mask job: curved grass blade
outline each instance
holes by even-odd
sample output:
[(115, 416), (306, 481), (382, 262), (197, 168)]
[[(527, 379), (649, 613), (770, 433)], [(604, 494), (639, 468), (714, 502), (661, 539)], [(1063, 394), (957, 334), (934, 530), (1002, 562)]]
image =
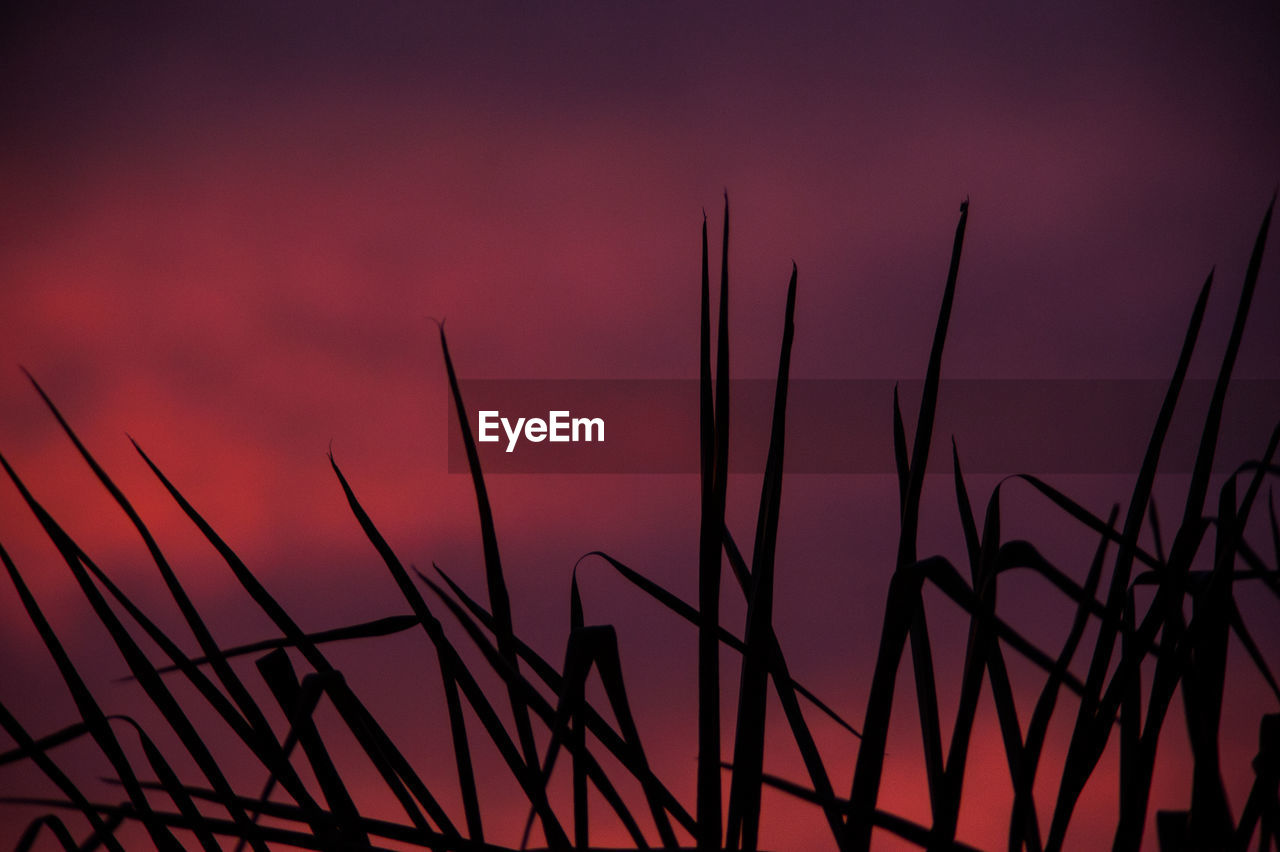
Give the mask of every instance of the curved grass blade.
[[(501, 564), (494, 522), (477, 450), (448, 348), (443, 326), (439, 330), (442, 350), (449, 383), (463, 440), (475, 493), (480, 522), (486, 577), (491, 610), (495, 617), (498, 650), (515, 672), (519, 672), (519, 660), (514, 648), (514, 635), (509, 597)], [(535, 769), (538, 763), (537, 752), (527, 708), (523, 706), (516, 689), (509, 687), (508, 693), (522, 754), (530, 769)]]
[[(14, 852), (29, 852), (33, 847), (40, 834), (41, 830), (45, 830), (54, 837), (66, 852), (78, 852), (78, 845), (63, 822), (57, 817), (53, 815), (44, 815), (33, 820), (24, 831), (14, 848)], [(95, 812), (89, 811), (95, 824), (102, 825), (101, 820)]]

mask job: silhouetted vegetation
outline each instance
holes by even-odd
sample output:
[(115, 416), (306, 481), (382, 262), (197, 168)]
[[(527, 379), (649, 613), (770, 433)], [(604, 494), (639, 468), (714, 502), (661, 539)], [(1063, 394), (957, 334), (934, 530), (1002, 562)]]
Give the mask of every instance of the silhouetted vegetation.
[[(1263, 715), (1252, 791), (1236, 818), (1228, 801), (1218, 749), (1230, 647), (1242, 648), (1280, 701), (1280, 689), (1236, 602), (1241, 585), (1280, 597), (1280, 530), (1271, 491), (1280, 425), (1258, 457), (1236, 466), (1207, 507), (1222, 412), (1259, 272), (1271, 215), (1268, 208), (1252, 253), (1179, 519), (1166, 552), (1152, 500), (1160, 457), (1204, 318), (1213, 276), (1201, 288), (1132, 492), (1103, 518), (1036, 476), (1011, 477), (996, 485), (985, 506), (973, 506), (954, 439), (950, 472), (966, 546), (958, 558), (918, 552), (921, 498), (968, 215), (962, 204), (918, 415), (910, 440), (895, 393), (892, 413), (901, 523), (879, 645), (864, 652), (874, 665), (863, 713), (834, 710), (794, 679), (773, 621), (776, 551), (783, 480), (787, 396), (798, 284), (794, 266), (788, 287), (769, 448), (750, 554), (741, 550), (725, 525), (729, 452), (729, 228), (726, 202), (715, 335), (706, 222), (702, 234), (700, 397), (701, 508), (696, 607), (610, 554), (592, 553), (643, 596), (697, 627), (697, 798), (683, 802), (653, 769), (631, 705), (614, 627), (587, 623), (574, 577), (565, 658), (555, 666), (516, 633), (485, 481), (443, 329), (439, 335), (479, 511), (488, 601), (476, 600), (439, 567), (427, 575), (402, 565), (331, 455), (332, 468), (352, 512), (407, 603), (406, 611), (316, 634), (304, 631), (140, 446), (138, 454), (276, 629), (276, 635), (245, 646), (221, 648), (138, 513), (37, 384), (37, 389), (77, 451), (138, 532), (200, 651), (192, 657), (129, 598), (45, 509), (6, 459), (0, 463), (56, 549), (135, 680), (186, 753), (176, 762), (199, 772), (184, 778), (142, 725), (103, 706), (91, 692), (7, 551), (0, 554), (13, 586), (79, 711), (80, 722), (58, 731), (31, 731), (0, 703), (0, 724), (14, 743), (0, 765), (29, 760), (61, 791), (17, 845), (123, 851), (116, 833), (125, 824), (141, 825), (157, 849), (377, 849), (388, 843), (457, 851), (513, 848), (487, 839), (472, 745), (481, 737), (494, 747), (527, 799), (526, 842), (557, 849), (593, 849), (588, 800), (598, 794), (637, 847), (757, 850), (766, 785), (805, 800), (840, 850), (868, 850), (877, 829), (927, 849), (968, 848), (955, 839), (963, 799), (985, 793), (963, 785), (984, 680), (994, 705), (1013, 791), (1007, 849), (1052, 852), (1063, 848), (1078, 799), (1111, 742), (1119, 741), (1115, 850), (1139, 850), (1149, 816), (1157, 744), (1180, 686), (1192, 763), (1186, 811), (1158, 813), (1158, 843), (1163, 850), (1274, 849), (1280, 837), (1280, 714)], [(451, 813), (326, 656), (325, 645), (423, 630), (439, 669), (462, 812)], [(908, 647), (932, 821), (922, 825), (881, 809), (879, 795), (899, 672)], [(1070, 517), (1097, 550), (1077, 573), (1053, 564), (1032, 541), (1002, 536), (1001, 493), (1013, 487)], [(997, 591), (1005, 572), (1034, 571), (1070, 602), (1076, 613), (1059, 645), (1043, 648), (1001, 616)], [(333, 737), (315, 715), (322, 702), (330, 706), (404, 811), (397, 822), (364, 816), (333, 753)], [(958, 702), (948, 709), (940, 701), (923, 590), (931, 584), (968, 615)], [(122, 799), (93, 802), (58, 764), (53, 748), (88, 736), (110, 762)], [(235, 790), (195, 721), (212, 712), (261, 764), (263, 787)], [(765, 764), (766, 710), (772, 688), (808, 775), (805, 784), (777, 778)], [(852, 779), (833, 772), (808, 725), (815, 712), (831, 718), (860, 739)], [(1074, 721), (1051, 808), (1034, 795), (1049, 724), (1055, 713)], [(1006, 659), (1012, 653), (1039, 668), (1043, 678), (1030, 718), (1020, 714)], [(742, 657), (731, 733), (721, 728), (720, 656), (726, 647)], [(723, 566), (747, 603), (745, 625), (724, 625), (719, 612)], [(504, 687), (495, 695), (465, 661), (457, 642), (471, 643)], [(1259, 547), (1244, 531), (1264, 495), (1272, 540)], [(208, 705), (195, 715), (169, 686), (182, 679)], [(231, 661), (253, 654), (262, 684), (244, 683)], [(571, 792), (552, 790), (552, 772), (560, 759), (569, 764)], [(608, 707), (593, 706), (586, 685), (597, 677)], [(130, 759), (123, 744), (137, 740), (146, 763)], [(1088, 660), (1084, 678), (1072, 674), (1073, 662)], [(954, 714), (945, 743), (943, 712)]]

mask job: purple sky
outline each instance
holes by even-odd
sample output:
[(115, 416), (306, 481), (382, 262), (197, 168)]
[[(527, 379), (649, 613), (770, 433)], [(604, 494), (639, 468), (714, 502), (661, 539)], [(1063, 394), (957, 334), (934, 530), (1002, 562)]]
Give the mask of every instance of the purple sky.
[[(328, 446), (405, 562), (446, 567), (478, 595), (483, 590), (478, 527), (468, 479), (446, 473), (447, 397), (432, 317), (447, 317), (454, 360), (462, 376), (501, 378), (695, 378), (697, 368), (698, 232), (704, 207), (717, 233), (723, 189), (732, 197), (732, 334), (735, 377), (774, 374), (787, 276), (794, 258), (800, 277), (793, 375), (808, 378), (914, 379), (923, 375), (960, 200), (972, 210), (944, 371), (962, 378), (1164, 378), (1171, 370), (1199, 284), (1216, 263), (1219, 277), (1193, 373), (1213, 376), (1258, 223), (1280, 175), (1280, 11), (1271, 3), (1042, 6), (1023, 4), (691, 8), (684, 4), (458, 4), (424, 11), (410, 4), (269, 3), (121, 12), (76, 8), (4, 13), (0, 111), (0, 449), (91, 554), (167, 624), (179, 624), (142, 549), (15, 367), (30, 369), (145, 515), (226, 643), (262, 637), (268, 629), (134, 455), (123, 433), (133, 435), (307, 626), (316, 629), (405, 609), (348, 512), (323, 456)], [(519, 627), (551, 660), (563, 653), (570, 568), (583, 552), (602, 547), (694, 598), (697, 488), (695, 477), (507, 476), (489, 482)], [(798, 672), (859, 722), (892, 559), (896, 496), (887, 477), (805, 477), (788, 481), (783, 500), (777, 628)], [(589, 616), (619, 623), (642, 719), (675, 718), (661, 758), (674, 777), (692, 777), (692, 636), (600, 569), (583, 577)], [(70, 579), (11, 487), (0, 489), (0, 538), (114, 707), (135, 700)], [(11, 591), (0, 590), (0, 699), (39, 734), (71, 721), (75, 711)], [(1280, 378), (1280, 274), (1266, 263), (1236, 375)], [(1094, 545), (1011, 485), (1010, 532), (1049, 542), (1074, 577)], [(922, 551), (961, 554), (949, 480), (927, 485)], [(1225, 745), (1246, 784), (1259, 711), (1275, 711), (1242, 668), (1241, 740)], [(388, 685), (425, 650), (402, 641), (364, 675), (394, 719), (399, 705)], [(1066, 609), (1031, 583), (1022, 591), (1026, 621), (1056, 647)], [(916, 754), (909, 749), (881, 801), (922, 818)], [(1083, 477), (1061, 483), (1100, 513), (1127, 494), (1127, 480)], [(749, 542), (759, 482), (739, 476), (731, 483), (732, 525)], [(999, 844), (1006, 812), (966, 814), (962, 837)], [(846, 794), (856, 748), (830, 734), (835, 787)], [(958, 661), (966, 624), (938, 600), (936, 636), (954, 635)], [(970, 763), (1008, 790), (997, 746)], [(24, 792), (29, 774), (0, 767), (0, 793)], [(1170, 525), (1185, 481), (1173, 477), (1161, 491)], [(438, 676), (426, 665), (415, 694), (431, 708)], [(656, 624), (672, 637), (646, 661), (643, 638)], [(801, 772), (784, 737), (777, 756), (785, 774)], [(0, 848), (22, 830), (0, 810)], [(983, 505), (996, 479), (977, 476), (970, 486)], [(1257, 628), (1273, 653), (1280, 635), (1264, 618)], [(870, 417), (890, 436), (889, 400)], [(1174, 785), (1157, 806), (1178, 806), (1186, 790)], [(765, 840), (789, 849), (788, 831), (775, 826)], [(1090, 792), (1106, 825), (1109, 791)], [(726, 596), (726, 619), (741, 619), (739, 600)], [(901, 742), (920, 748), (908, 716)]]

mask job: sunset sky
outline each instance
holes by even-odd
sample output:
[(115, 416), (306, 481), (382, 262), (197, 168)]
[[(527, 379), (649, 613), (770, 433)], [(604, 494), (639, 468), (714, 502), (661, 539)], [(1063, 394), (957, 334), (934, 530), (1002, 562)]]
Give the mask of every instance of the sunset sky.
[[(718, 235), (725, 191), (731, 200), (731, 334), (734, 377), (769, 378), (776, 370), (787, 275), (799, 266), (793, 375), (805, 379), (919, 379), (924, 373), (960, 202), (971, 212), (943, 373), (965, 379), (1164, 379), (1171, 372), (1200, 283), (1216, 264), (1216, 283), (1192, 374), (1215, 376), (1255, 233), (1280, 176), (1280, 8), (1273, 3), (1067, 4), (576, 4), (271, 2), (105, 9), (64, 3), (4, 12), (0, 30), (0, 451), (83, 547), (167, 627), (182, 624), (144, 549), (18, 369), (29, 369), (148, 521), (224, 644), (259, 639), (271, 628), (131, 449), (131, 435), (309, 630), (407, 610), (349, 511), (324, 455), (329, 449), (406, 565), (440, 566), (483, 598), (481, 546), (471, 480), (448, 470), (447, 435), (453, 424), (434, 319), (445, 319), (453, 360), (464, 379), (696, 379), (701, 223)], [(571, 570), (583, 552), (604, 549), (695, 601), (699, 494), (695, 475), (492, 476), (489, 484), (518, 630), (551, 661), (563, 655)], [(897, 488), (891, 476), (804, 476), (784, 485), (776, 626), (794, 673), (860, 725), (896, 538)], [(694, 633), (595, 562), (579, 568), (589, 621), (617, 622), (641, 731), (673, 785), (692, 802)], [(0, 537), (107, 707), (135, 713), (138, 688), (113, 682), (126, 670), (15, 489), (0, 486)], [(449, 762), (434, 657), (419, 636), (334, 650), (382, 719), (412, 747)], [(0, 698), (34, 734), (47, 734), (78, 717), (8, 582), (0, 584)], [(1002, 847), (1008, 820), (1008, 775), (990, 712), (976, 733), (961, 839)], [(1005, 485), (1007, 535), (1032, 538), (1078, 580), (1096, 543), (1020, 485)], [(1273, 235), (1235, 375), (1280, 380), (1280, 272)], [(1260, 715), (1278, 708), (1234, 647), (1228, 785), (1238, 814)], [(902, 691), (881, 806), (928, 821), (910, 691)], [(1057, 649), (1071, 610), (1033, 580), (1019, 580), (1004, 599), (1034, 637)], [(962, 559), (961, 536), (949, 477), (927, 481), (921, 551)], [(817, 810), (767, 797), (764, 842), (780, 849), (824, 848)], [(1114, 819), (1114, 778), (1102, 770), (1078, 810), (1069, 845), (1105, 836)], [(1184, 737), (1179, 707), (1151, 808), (1186, 806)], [(1097, 512), (1127, 498), (1130, 477), (1066, 476), (1054, 481)], [(933, 636), (958, 669), (968, 622), (940, 597), (930, 601)], [(760, 478), (730, 480), (730, 525), (745, 548), (751, 540)], [(821, 729), (836, 790), (847, 796), (857, 743)], [(0, 796), (53, 790), (33, 772), (0, 766)], [(1280, 664), (1280, 620), (1263, 608), (1252, 623), (1273, 665)], [(1168, 476), (1156, 492), (1170, 529), (1177, 519), (1186, 477)], [(107, 771), (89, 746), (55, 753), (87, 780)], [(32, 814), (0, 807), (0, 848), (10, 848)], [(785, 777), (804, 777), (791, 742), (779, 731), (774, 765)], [(891, 399), (864, 414), (891, 454)], [(741, 630), (742, 599), (726, 584), (725, 623)], [(492, 805), (494, 824), (523, 824), (523, 805)], [(974, 502), (984, 507), (997, 476), (972, 478)], [(943, 690), (943, 719), (952, 719), (958, 675)], [(1019, 668), (1033, 701), (1039, 678)], [(493, 797), (519, 796), (504, 777)]]

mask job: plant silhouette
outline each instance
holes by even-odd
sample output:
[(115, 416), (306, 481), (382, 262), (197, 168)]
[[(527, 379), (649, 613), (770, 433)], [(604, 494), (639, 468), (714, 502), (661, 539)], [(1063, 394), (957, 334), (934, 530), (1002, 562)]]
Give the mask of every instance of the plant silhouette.
[[(493, 850), (515, 848), (514, 838), (492, 839), (480, 806), (486, 792), (471, 754), (480, 738), (495, 750), (521, 792), (528, 815), (519, 847), (593, 849), (591, 801), (603, 802), (636, 848), (759, 849), (766, 786), (798, 797), (840, 850), (867, 850), (880, 835), (928, 849), (970, 848), (956, 838), (963, 797), (983, 793), (963, 784), (985, 681), (993, 702), (1013, 793), (1006, 848), (1042, 852), (1065, 849), (1073, 812), (1110, 743), (1119, 742), (1114, 849), (1134, 851), (1153, 841), (1163, 850), (1270, 849), (1280, 840), (1280, 714), (1262, 715), (1251, 790), (1237, 816), (1228, 802), (1218, 744), (1233, 636), (1280, 701), (1280, 689), (1235, 600), (1244, 583), (1280, 597), (1280, 529), (1271, 495), (1280, 425), (1257, 457), (1240, 461), (1207, 506), (1226, 397), (1258, 277), (1272, 212), (1268, 208), (1256, 239), (1176, 528), (1165, 552), (1152, 497), (1160, 456), (1199, 335), (1214, 277), (1204, 281), (1131, 493), (1102, 518), (1036, 475), (1001, 480), (984, 507), (973, 505), (954, 438), (950, 474), (966, 543), (958, 558), (920, 552), (920, 503), (934, 427), (945, 344), (958, 285), (969, 207), (962, 203), (912, 441), (895, 392), (892, 422), (901, 520), (879, 645), (864, 652), (874, 663), (865, 709), (835, 710), (794, 678), (773, 620), (788, 394), (798, 276), (794, 265), (788, 285), (768, 452), (749, 554), (726, 527), (729, 444), (729, 217), (726, 197), (714, 334), (707, 222), (702, 227), (700, 378), (700, 533), (697, 604), (687, 602), (608, 552), (590, 552), (634, 590), (697, 628), (697, 751), (692, 801), (656, 772), (633, 710), (614, 627), (587, 624), (574, 574), (565, 658), (557, 667), (517, 634), (498, 546), (498, 527), (442, 325), (440, 343), (479, 512), (487, 601), (476, 600), (444, 571), (406, 568), (379, 531), (331, 453), (332, 470), (357, 522), (406, 601), (409, 611), (321, 632), (305, 632), (140, 446), (140, 457), (275, 629), (275, 636), (232, 648), (219, 645), (143, 520), (33, 378), (33, 384), (72, 444), (140, 536), (200, 650), (192, 657), (106, 574), (44, 507), (5, 457), (0, 463), (64, 563), (181, 754), (167, 754), (144, 724), (105, 708), (89, 688), (7, 550), (0, 555), (16, 593), (77, 707), (80, 721), (56, 731), (31, 731), (0, 702), (0, 724), (15, 744), (0, 763), (30, 762), (56, 786), (61, 797), (35, 800), (49, 812), (30, 824), (16, 848), (30, 849), (43, 839), (63, 849), (123, 849), (119, 829), (136, 823), (158, 850), (240, 848)], [(326, 656), (325, 645), (423, 630), (439, 668), (461, 811), (454, 814)], [(1067, 515), (1096, 550), (1082, 581), (1048, 560), (1032, 541), (1002, 536), (1001, 494), (1012, 487)], [(879, 797), (896, 698), (912, 701), (921, 731), (931, 823), (921, 824), (882, 809)], [(996, 594), (1006, 571), (1033, 571), (1070, 602), (1076, 614), (1057, 645), (1035, 643), (1002, 617)], [(1185, 810), (1158, 813), (1156, 838), (1146, 836), (1158, 745), (1180, 688), (1192, 761)], [(968, 617), (958, 699), (953, 709), (941, 706), (925, 588), (936, 588)], [(395, 820), (367, 816), (335, 754), (335, 724), (358, 745), (403, 813)], [(108, 761), (123, 798), (93, 802), (58, 762), (55, 747), (87, 737)], [(261, 765), (262, 787), (235, 789), (199, 726), (217, 718)], [(826, 716), (859, 742), (852, 777), (838, 775), (809, 727), (815, 715)], [(1050, 800), (1036, 795), (1048, 729), (1055, 717), (1070, 725), (1069, 745)], [(802, 783), (781, 779), (765, 763), (766, 733), (782, 730), (792, 738), (808, 775)], [(1030, 662), (1041, 678), (1031, 715), (1018, 713), (1008, 655)], [(745, 624), (724, 624), (720, 602), (724, 566), (746, 602)], [(1244, 533), (1264, 495), (1272, 542), (1258, 548)], [(736, 691), (722, 691), (720, 658), (726, 649), (741, 657)], [(914, 692), (907, 700), (894, 694), (908, 647)], [(246, 683), (231, 661), (252, 656), (261, 683)], [(556, 766), (568, 763), (569, 792), (551, 783)], [(772, 690), (786, 724), (766, 724)], [(468, 664), (459, 641), (484, 660), (489, 672)], [(139, 644), (145, 637), (165, 659), (158, 664)], [(598, 681), (608, 706), (592, 701), (591, 682)], [(1071, 672), (1076, 660), (1087, 663), (1084, 678)], [(1156, 546), (1141, 546), (1147, 526)]]

